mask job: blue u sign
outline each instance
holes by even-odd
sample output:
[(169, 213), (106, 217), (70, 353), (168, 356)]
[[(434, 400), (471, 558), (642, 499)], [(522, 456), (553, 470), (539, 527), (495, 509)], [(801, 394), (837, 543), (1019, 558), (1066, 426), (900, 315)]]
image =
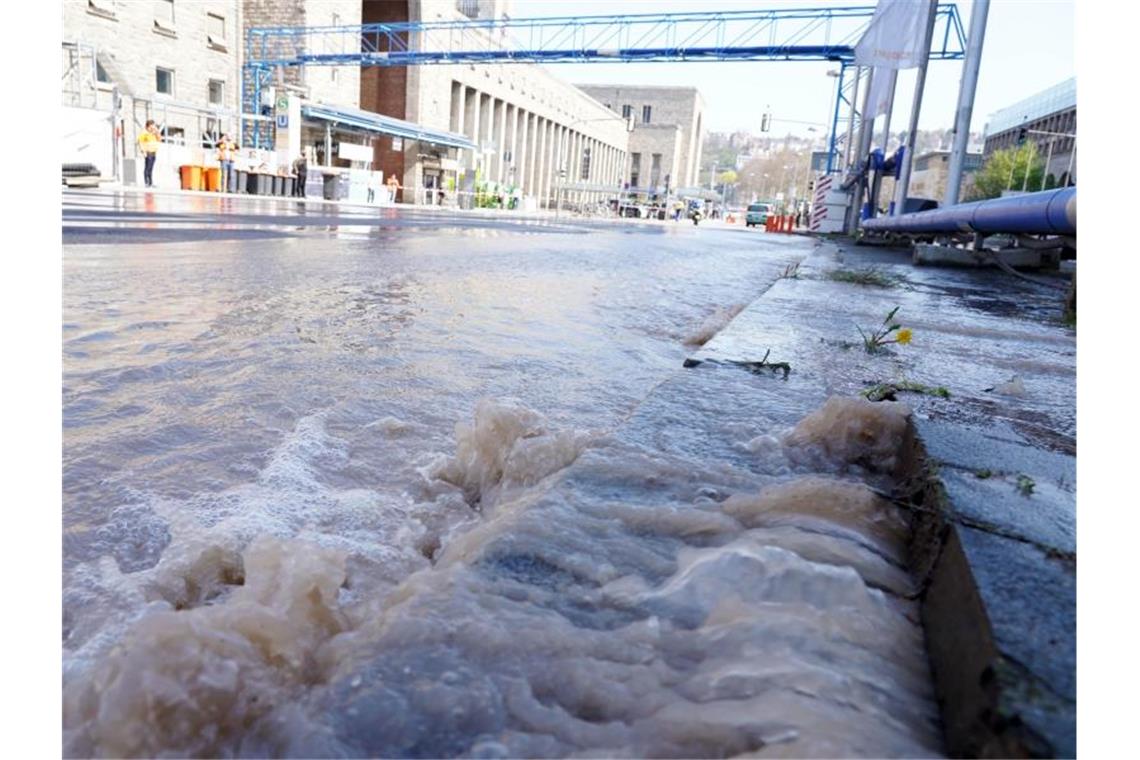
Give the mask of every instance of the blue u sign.
[(288, 128), (288, 115), (284, 114), (276, 116), (276, 126), (279, 128)]

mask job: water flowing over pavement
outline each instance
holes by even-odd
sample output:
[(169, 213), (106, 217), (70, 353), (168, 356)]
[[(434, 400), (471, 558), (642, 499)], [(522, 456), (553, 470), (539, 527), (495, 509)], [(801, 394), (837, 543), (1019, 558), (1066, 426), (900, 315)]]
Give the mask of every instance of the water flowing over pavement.
[[(811, 250), (810, 241), (709, 228), (500, 222), (408, 213), (382, 225), (320, 223), (301, 229), (251, 218), (261, 237), (222, 234), (191, 242), (121, 245), (114, 226), (64, 249), (64, 730), (67, 755), (558, 756), (577, 753), (652, 756), (938, 755), (942, 745), (904, 551), (906, 523), (883, 498), (908, 411), (903, 405), (837, 398), (818, 409), (761, 408), (741, 384), (739, 408), (711, 410), (701, 405), (703, 374), (692, 373), (681, 392), (652, 394), (678, 373), (683, 357)], [(712, 430), (739, 444), (722, 451), (707, 437), (660, 439), (662, 420), (675, 429)], [(195, 237), (195, 228), (180, 225), (171, 238)]]

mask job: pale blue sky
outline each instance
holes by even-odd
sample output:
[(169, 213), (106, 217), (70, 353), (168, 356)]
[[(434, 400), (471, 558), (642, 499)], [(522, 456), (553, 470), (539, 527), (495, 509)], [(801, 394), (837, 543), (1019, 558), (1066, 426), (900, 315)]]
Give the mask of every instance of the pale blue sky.
[[(758, 133), (760, 116), (767, 103), (776, 118), (796, 121), (829, 122), (835, 80), (825, 75), (835, 65), (824, 62), (706, 62), (698, 63), (557, 64), (549, 66), (555, 74), (570, 81), (587, 83), (670, 84), (699, 87), (706, 102), (706, 124), (715, 131), (742, 129)], [(981, 131), (990, 113), (1075, 75), (1074, 34), (1074, 3), (1068, 0), (991, 0), (983, 57), (971, 131)], [(599, 15), (777, 8), (873, 5), (874, 1), (856, 2), (836, 0), (618, 0), (514, 0), (513, 16)], [(952, 126), (962, 64), (958, 61), (934, 61), (930, 65), (919, 128), (930, 129)], [(904, 129), (913, 95), (913, 70), (900, 73), (891, 131)], [(973, 0), (961, 0), (956, 4), (967, 32)], [(807, 126), (779, 122), (773, 132), (805, 134)]]

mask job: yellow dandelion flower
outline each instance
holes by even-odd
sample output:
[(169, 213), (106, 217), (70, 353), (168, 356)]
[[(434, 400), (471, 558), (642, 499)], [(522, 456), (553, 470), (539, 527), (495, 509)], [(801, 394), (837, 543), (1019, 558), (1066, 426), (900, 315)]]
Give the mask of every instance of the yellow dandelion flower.
[(897, 343), (902, 344), (910, 344), (912, 337), (912, 330), (908, 328), (903, 328), (898, 331), (896, 338)]

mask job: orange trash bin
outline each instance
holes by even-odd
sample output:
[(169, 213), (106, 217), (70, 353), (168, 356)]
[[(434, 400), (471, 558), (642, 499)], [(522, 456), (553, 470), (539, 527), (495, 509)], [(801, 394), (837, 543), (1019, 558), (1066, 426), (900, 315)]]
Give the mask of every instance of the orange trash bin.
[(180, 167), (181, 181), (181, 188), (184, 190), (197, 190), (201, 184), (202, 180), (201, 175), (201, 167), (189, 165), (184, 165)]
[(206, 183), (206, 190), (212, 192), (219, 192), (221, 181), (221, 171), (220, 167), (211, 167), (206, 169), (205, 173)]

